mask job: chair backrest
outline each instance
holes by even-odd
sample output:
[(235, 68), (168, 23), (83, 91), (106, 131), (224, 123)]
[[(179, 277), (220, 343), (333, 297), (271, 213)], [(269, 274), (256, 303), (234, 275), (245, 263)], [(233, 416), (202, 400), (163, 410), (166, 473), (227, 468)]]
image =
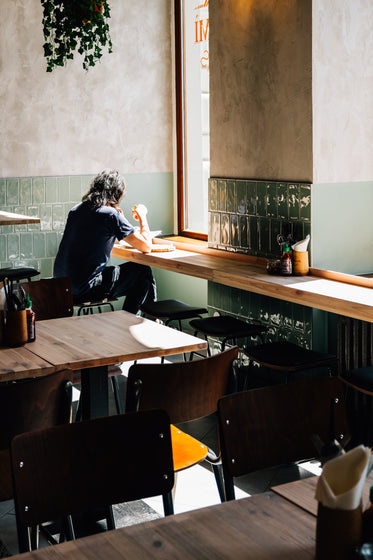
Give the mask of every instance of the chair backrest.
[(224, 474), (227, 484), (227, 499), (233, 499), (231, 478), (273, 466), (297, 462), (318, 456), (317, 443), (321, 441), (325, 445), (335, 439), (341, 443), (348, 440), (348, 427), (343, 384), (338, 377), (328, 377), (250, 390), (225, 397), (220, 400), (218, 406), (221, 446)]
[(216, 412), (218, 399), (224, 395), (228, 394), (232, 388), (234, 363), (238, 355), (238, 346), (214, 356), (188, 362), (166, 363), (139, 363), (131, 366), (128, 373), (126, 403), (126, 411), (144, 410), (154, 408), (159, 408), (166, 410), (173, 424), (194, 420)]
[(67, 278), (48, 278), (35, 281), (21, 283), (21, 285), (27, 294), (28, 293), (32, 302), (32, 307), (35, 313), (35, 320), (42, 320), (69, 316), (73, 315), (74, 311), (71, 281)]
[(0, 501), (6, 500), (13, 497), (13, 493), (10, 462), (10, 443), (13, 437), (22, 433), (52, 426), (70, 421), (73, 372), (66, 369), (44, 376), (21, 380), (20, 381), (0, 384)]
[(166, 413), (160, 409), (141, 413), (109, 416), (24, 434), (13, 439), (11, 446), (12, 465), (14, 481), (14, 493), (20, 551), (28, 549), (26, 535), (27, 527), (68, 516), (75, 513), (87, 512), (93, 509), (171, 492), (174, 482), (170, 422)]

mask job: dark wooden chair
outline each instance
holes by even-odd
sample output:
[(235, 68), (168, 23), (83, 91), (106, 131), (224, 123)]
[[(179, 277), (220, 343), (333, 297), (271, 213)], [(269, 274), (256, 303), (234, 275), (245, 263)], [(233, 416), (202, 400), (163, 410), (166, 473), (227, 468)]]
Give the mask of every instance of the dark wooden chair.
[(317, 457), (325, 460), (338, 453), (349, 440), (349, 431), (345, 404), (343, 383), (336, 376), (316, 379), (250, 390), (227, 396), (219, 400), (218, 409), (225, 491), (228, 500), (235, 498), (233, 479), (269, 467), (294, 463)]
[[(178, 424), (192, 421), (216, 413), (218, 399), (235, 389), (235, 374), (234, 367), (238, 354), (238, 346), (214, 356), (188, 362), (166, 363), (138, 363), (131, 366), (128, 374), (126, 404), (126, 412), (159, 408), (167, 411), (172, 424)], [(213, 452), (210, 448), (207, 459), (212, 465), (221, 499), (224, 500), (224, 491), (221, 473), (221, 464), (219, 454)]]
[[(27, 282), (20, 284), (27, 294), (29, 294), (31, 299), (36, 321), (63, 317), (72, 316), (74, 312), (74, 306), (71, 282), (69, 278), (59, 277), (61, 278), (49, 278), (36, 281)], [(122, 373), (119, 367), (115, 366), (109, 366), (108, 373), (110, 377), (116, 405), (117, 412), (122, 414), (123, 410), (120, 395), (119, 385), (117, 376)], [(74, 384), (80, 384), (80, 371), (74, 373)], [(80, 406), (78, 406), (77, 419), (80, 420)]]
[(65, 423), (70, 421), (71, 409), (71, 391), (73, 375), (72, 370), (62, 370), (62, 371), (39, 377), (27, 379), (15, 382), (8, 382), (0, 383), (0, 502), (13, 498), (13, 492), (10, 459), (10, 443), (13, 437), (21, 433)]
[[(14, 438), (11, 447), (17, 527), (20, 553), (29, 550), (31, 545), (28, 535), (28, 529), (53, 519), (69, 519), (67, 539), (74, 538), (73, 524), (69, 516), (97, 508), (104, 508), (111, 512), (111, 505), (158, 495), (163, 495), (165, 515), (173, 513), (172, 497), (171, 493), (174, 481), (172, 450), (169, 417), (163, 410), (153, 410), (136, 414), (114, 415), (33, 432)], [(108, 529), (115, 529), (113, 515), (107, 518)]]

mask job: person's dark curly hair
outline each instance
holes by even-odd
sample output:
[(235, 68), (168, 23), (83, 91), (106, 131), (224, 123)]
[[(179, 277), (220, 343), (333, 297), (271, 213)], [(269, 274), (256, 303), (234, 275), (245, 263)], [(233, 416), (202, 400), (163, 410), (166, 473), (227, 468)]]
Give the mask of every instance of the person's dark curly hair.
[(94, 178), (87, 193), (82, 198), (82, 202), (86, 202), (96, 208), (104, 206), (116, 206), (123, 195), (125, 194), (126, 188), (124, 179), (117, 170), (104, 170)]

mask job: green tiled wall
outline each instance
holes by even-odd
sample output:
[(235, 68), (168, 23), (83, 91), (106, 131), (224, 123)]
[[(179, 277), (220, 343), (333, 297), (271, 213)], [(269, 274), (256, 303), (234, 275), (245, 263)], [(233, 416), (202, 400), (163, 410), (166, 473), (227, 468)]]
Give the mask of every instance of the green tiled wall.
[[(290, 235), (293, 241), (299, 241), (311, 232), (311, 185), (307, 184), (211, 178), (209, 182), (209, 222), (208, 243), (210, 247), (268, 258), (280, 257), (281, 249), (277, 239), (279, 233), (286, 238)], [(312, 347), (312, 309), (287, 302), (208, 282), (208, 302), (210, 313), (219, 312), (247, 320), (255, 320), (267, 325), (269, 330), (265, 337), (266, 341), (286, 339), (308, 347)]]
[[(272, 298), (214, 283), (208, 282), (208, 302), (209, 312), (212, 316), (215, 312), (231, 315), (242, 320), (252, 320), (268, 326), (268, 331), (264, 337), (266, 342), (271, 342), (277, 340), (287, 340), (308, 348), (312, 346), (312, 335), (313, 313), (311, 308)], [(253, 344), (250, 340), (245, 342)]]
[(311, 185), (300, 183), (268, 182), (233, 179), (210, 178), (209, 183), (209, 204), (208, 208), (209, 220), (208, 242), (210, 247), (249, 254), (264, 257), (277, 257), (282, 253), (277, 240), (278, 233), (288, 238), (289, 234), (294, 241), (299, 241), (310, 233), (311, 219)]
[(71, 207), (81, 200), (82, 194), (86, 192), (92, 178), (91, 176), (65, 176), (61, 177), (40, 177), (0, 178), (0, 210), (40, 217), (41, 224), (1, 226), (0, 237), (0, 267), (30, 266), (39, 269), (42, 277), (53, 276), (53, 263), (64, 228), (67, 215)]

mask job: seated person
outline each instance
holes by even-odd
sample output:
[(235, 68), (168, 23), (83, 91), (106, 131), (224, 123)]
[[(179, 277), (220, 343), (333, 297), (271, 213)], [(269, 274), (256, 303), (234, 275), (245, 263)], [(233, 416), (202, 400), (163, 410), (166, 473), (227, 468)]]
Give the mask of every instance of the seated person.
[(128, 261), (118, 266), (107, 266), (114, 243), (123, 239), (133, 247), (145, 253), (151, 252), (151, 240), (147, 218), (147, 211), (144, 205), (136, 206), (132, 212), (133, 217), (139, 221), (139, 230), (135, 229), (124, 216), (119, 204), (126, 191), (124, 179), (116, 170), (104, 170), (93, 179), (89, 191), (83, 196), (82, 201), (70, 210), (63, 235), (54, 264), (54, 277), (67, 277), (71, 279), (74, 302), (91, 301), (111, 297), (126, 296), (123, 306), (124, 310), (136, 314), (143, 302), (156, 300), (156, 286), (150, 267)]

